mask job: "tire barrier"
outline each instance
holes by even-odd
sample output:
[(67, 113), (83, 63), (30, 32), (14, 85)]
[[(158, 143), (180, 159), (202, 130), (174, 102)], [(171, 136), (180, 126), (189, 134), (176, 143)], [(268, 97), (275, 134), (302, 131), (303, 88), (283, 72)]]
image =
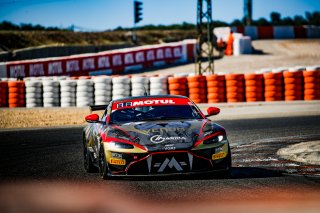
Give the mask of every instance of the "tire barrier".
[(150, 77), (150, 95), (157, 95), (168, 94), (168, 77), (166, 76), (159, 76), (157, 77)]
[(9, 108), (25, 107), (25, 82), (23, 81), (9, 81), (8, 84), (8, 104)]
[(179, 95), (188, 96), (188, 92), (187, 77), (169, 77), (168, 79), (169, 89), (169, 93), (172, 95)]
[(97, 77), (93, 78), (94, 86), (95, 105), (103, 105), (112, 100), (112, 81), (111, 77), (105, 76), (101, 77)]
[(317, 66), (314, 66), (310, 67), (306, 67), (306, 69), (303, 73), (304, 85), (304, 100), (320, 100), (320, 66), (316, 67)]
[(302, 88), (303, 84), (302, 72), (301, 68), (291, 68), (287, 71), (283, 72), (284, 82), (284, 98), (286, 101), (303, 100), (303, 92)]
[(227, 74), (225, 75), (226, 83), (226, 94), (227, 102), (241, 102), (245, 101), (244, 90), (244, 75), (242, 74)]
[(275, 101), (316, 100), (320, 100), (320, 66), (311, 66), (307, 67), (295, 67), (291, 68), (263, 69), (255, 73), (243, 74), (231, 74), (221, 75), (217, 74), (202, 76), (179, 74), (173, 76), (154, 76), (150, 77), (142, 76), (118, 76), (112, 77), (108, 76), (90, 77), (84, 76), (77, 79), (66, 77), (56, 77), (26, 78), (25, 81), (15, 81), (10, 78), (2, 78), (0, 82), (0, 107), (58, 107), (86, 107), (93, 104), (100, 105), (105, 104), (113, 99), (117, 99), (132, 96), (144, 95), (145, 89), (152, 95), (162, 95), (166, 94), (187, 96), (196, 103), (240, 102)]
[(0, 107), (7, 107), (8, 105), (8, 82), (2, 81), (0, 81)]
[(90, 79), (80, 79), (78, 80), (77, 80), (76, 99), (76, 106), (78, 107), (82, 107), (89, 106), (94, 104), (94, 85), (92, 80)]
[(76, 106), (76, 91), (77, 81), (73, 80), (65, 79), (67, 80), (60, 80), (60, 101), (61, 107), (72, 107)]
[(244, 75), (245, 81), (245, 91), (246, 101), (249, 102), (263, 101), (264, 100), (263, 89), (263, 75), (261, 74), (249, 73), (251, 74), (246, 74)]
[(141, 96), (145, 94), (145, 91), (148, 94), (150, 94), (149, 85), (149, 78), (141, 76), (135, 76), (131, 78), (131, 96)]
[(46, 107), (59, 107), (60, 105), (60, 84), (58, 80), (53, 80), (49, 78), (42, 80), (43, 88), (43, 106)]
[(127, 97), (131, 95), (130, 93), (131, 89), (131, 81), (129, 77), (123, 76), (118, 76), (120, 77), (116, 77), (112, 78), (113, 87), (112, 88), (112, 99), (116, 99), (123, 98)]
[(274, 70), (273, 72), (268, 72), (263, 74), (265, 87), (264, 86), (264, 91), (265, 101), (269, 102), (272, 101), (279, 101), (283, 100), (283, 76), (282, 72)]
[(191, 76), (187, 77), (189, 93), (189, 97), (193, 102), (198, 103), (207, 103), (207, 89), (206, 80), (206, 76), (196, 75), (195, 76)]
[(210, 75), (206, 76), (207, 86), (207, 97), (208, 103), (213, 103), (226, 102), (226, 92), (225, 77), (226, 76), (222, 75), (212, 74), (214, 75)]
[(30, 79), (27, 81), (25, 81), (26, 93), (26, 106), (27, 108), (42, 107), (43, 105), (43, 96), (42, 85), (42, 81), (34, 79)]

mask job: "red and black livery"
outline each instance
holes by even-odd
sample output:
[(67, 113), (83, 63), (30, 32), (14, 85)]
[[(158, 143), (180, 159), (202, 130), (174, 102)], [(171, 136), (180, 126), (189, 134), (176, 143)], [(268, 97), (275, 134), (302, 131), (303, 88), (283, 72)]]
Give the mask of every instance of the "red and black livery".
[(101, 118), (97, 114), (93, 114), (86, 116), (86, 120), (89, 124), (85, 127), (83, 132), (84, 164), (87, 172), (93, 172), (99, 169), (101, 176), (105, 179), (115, 176), (140, 176), (189, 174), (213, 172), (220, 172), (224, 174), (229, 174), (231, 167), (231, 156), (229, 144), (225, 129), (221, 126), (206, 118), (217, 114), (221, 111), (215, 107), (209, 107), (207, 111), (209, 115), (205, 116), (197, 106), (189, 98), (182, 96), (162, 95), (160, 96), (147, 96), (131, 97), (115, 100), (104, 106), (93, 106), (91, 110), (105, 110)]

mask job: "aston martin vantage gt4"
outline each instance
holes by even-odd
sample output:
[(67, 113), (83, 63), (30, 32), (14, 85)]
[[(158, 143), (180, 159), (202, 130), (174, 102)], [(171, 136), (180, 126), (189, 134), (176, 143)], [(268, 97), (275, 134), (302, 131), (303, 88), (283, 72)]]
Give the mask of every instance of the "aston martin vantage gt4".
[(92, 110), (104, 110), (104, 113), (100, 118), (98, 114), (90, 114), (85, 118), (88, 123), (83, 132), (84, 164), (87, 172), (100, 171), (100, 175), (105, 179), (116, 176), (149, 176), (206, 173), (211, 172), (220, 172), (220, 174), (229, 174), (231, 167), (231, 153), (225, 129), (207, 118), (219, 113), (221, 109), (214, 107), (209, 107), (207, 110), (208, 115), (204, 115), (195, 103), (188, 98), (184, 96), (162, 95), (164, 96), (148, 96), (130, 97), (111, 101), (108, 105), (100, 106), (92, 106)]

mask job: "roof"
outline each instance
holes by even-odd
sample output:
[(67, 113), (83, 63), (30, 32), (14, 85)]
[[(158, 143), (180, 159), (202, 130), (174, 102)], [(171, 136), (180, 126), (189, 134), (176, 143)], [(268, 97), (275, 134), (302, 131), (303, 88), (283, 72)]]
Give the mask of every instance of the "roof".
[(187, 98), (188, 100), (188, 97), (179, 95), (150, 95), (146, 96), (139, 96), (129, 97), (118, 99), (113, 100), (115, 103), (115, 101), (119, 102), (117, 101), (132, 100), (140, 99), (153, 98)]

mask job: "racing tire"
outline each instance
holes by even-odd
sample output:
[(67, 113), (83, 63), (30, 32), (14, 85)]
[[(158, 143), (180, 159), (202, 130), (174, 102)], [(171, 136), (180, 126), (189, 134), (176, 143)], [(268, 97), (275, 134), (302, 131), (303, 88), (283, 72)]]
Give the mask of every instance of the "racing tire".
[(102, 146), (101, 148), (100, 146), (99, 161), (99, 172), (101, 177), (105, 180), (110, 179), (110, 177), (108, 175), (109, 171), (107, 162), (106, 161), (105, 156), (103, 150)]
[(228, 154), (226, 158), (227, 163), (226, 161), (226, 163), (228, 168), (226, 170), (219, 173), (219, 177), (224, 178), (231, 178), (232, 176), (231, 172), (232, 168), (232, 166), (231, 151), (230, 146), (228, 146)]
[(89, 154), (89, 152), (86, 146), (84, 144), (84, 169), (85, 169), (87, 173), (93, 173), (97, 172), (97, 168), (94, 166), (91, 158)]

